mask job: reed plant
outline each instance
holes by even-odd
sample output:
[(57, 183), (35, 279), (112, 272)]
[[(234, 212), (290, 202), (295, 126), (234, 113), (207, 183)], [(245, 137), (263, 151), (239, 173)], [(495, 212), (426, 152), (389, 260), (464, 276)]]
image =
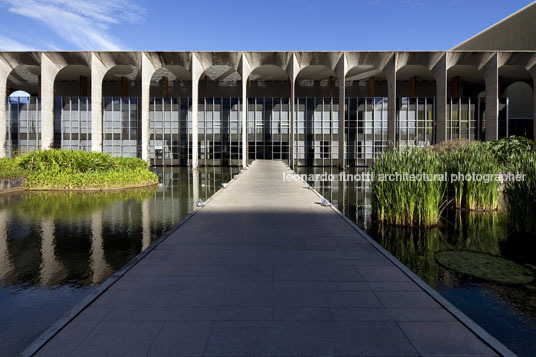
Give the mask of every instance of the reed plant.
[(403, 149), (395, 149), (385, 152), (375, 163), (371, 169), (374, 178), (371, 184), (372, 196), (371, 200), (373, 212), (376, 218), (389, 224), (412, 227), (428, 227), (438, 225), (441, 212), (444, 206), (446, 184), (443, 180), (435, 179), (409, 180), (397, 180), (385, 179), (393, 175), (429, 175), (441, 175), (443, 166), (438, 154), (426, 148), (415, 147)]
[[(487, 144), (479, 142), (473, 142), (468, 145), (456, 148), (445, 152), (441, 154), (447, 174), (449, 178), (456, 177), (455, 181), (450, 178), (447, 191), (449, 199), (453, 202), (456, 208), (462, 208), (472, 210), (496, 210), (499, 206), (499, 182), (496, 178), (501, 172), (501, 166)], [(473, 175), (486, 175), (492, 180), (475, 180)]]
[(509, 166), (509, 170), (514, 173), (525, 174), (523, 180), (511, 180), (506, 182), (503, 191), (507, 206), (510, 223), (514, 229), (520, 232), (536, 232), (536, 153), (533, 151), (518, 153), (518, 159), (510, 162)]

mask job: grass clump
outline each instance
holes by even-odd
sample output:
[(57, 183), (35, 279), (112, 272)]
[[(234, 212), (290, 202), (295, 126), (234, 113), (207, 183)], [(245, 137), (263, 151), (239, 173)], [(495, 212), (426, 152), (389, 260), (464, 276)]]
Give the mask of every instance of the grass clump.
[(0, 158), (0, 179), (6, 179), (17, 178), (26, 176), (26, 170), (19, 166), (19, 161), (15, 159)]
[[(453, 202), (456, 208), (463, 208), (471, 210), (495, 210), (499, 208), (499, 182), (496, 178), (501, 172), (501, 166), (498, 162), (493, 152), (489, 148), (488, 144), (479, 142), (473, 142), (466, 145), (457, 147), (441, 154), (449, 178), (448, 191), (448, 196)], [(475, 178), (473, 175), (482, 175), (480, 180)], [(488, 175), (489, 180), (482, 179), (483, 175)]]
[[(380, 220), (392, 225), (428, 227), (438, 225), (441, 211), (444, 206), (446, 182), (430, 175), (441, 175), (443, 166), (438, 154), (425, 148), (416, 147), (408, 149), (396, 149), (385, 152), (375, 163), (371, 169), (374, 178), (371, 184), (372, 194), (371, 202), (374, 215)], [(398, 180), (386, 179), (397, 174), (402, 176), (421, 175), (421, 180), (402, 179)]]
[(514, 173), (525, 174), (524, 180), (511, 180), (506, 182), (503, 191), (508, 208), (509, 221), (515, 230), (522, 232), (536, 232), (536, 153), (532, 151), (528, 151), (518, 154), (517, 159), (510, 162), (508, 166), (509, 170)]
[(25, 180), (25, 189), (30, 190), (92, 190), (113, 189), (146, 186), (158, 183), (157, 175), (150, 171), (146, 162), (137, 158), (120, 158), (104, 153), (50, 149), (52, 150), (37, 151), (12, 159), (8, 159), (12, 168), (24, 172)]

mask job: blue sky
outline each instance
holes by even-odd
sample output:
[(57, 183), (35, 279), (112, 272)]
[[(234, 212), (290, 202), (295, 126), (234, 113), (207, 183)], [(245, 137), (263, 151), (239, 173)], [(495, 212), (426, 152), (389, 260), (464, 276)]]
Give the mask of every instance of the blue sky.
[(236, 0), (203, 1), (93, 0), (0, 0), (0, 50), (158, 50), (169, 51), (192, 50), (267, 50), (447, 50), (532, 2), (531, 1), (513, 0), (285, 0), (250, 1)]

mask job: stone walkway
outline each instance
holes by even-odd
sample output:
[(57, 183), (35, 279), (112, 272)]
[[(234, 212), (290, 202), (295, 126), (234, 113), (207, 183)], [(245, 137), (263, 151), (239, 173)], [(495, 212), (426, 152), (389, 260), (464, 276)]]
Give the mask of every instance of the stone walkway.
[(299, 182), (283, 182), (283, 172), (289, 172), (280, 161), (256, 161), (249, 169), (123, 276), (39, 350), (38, 355), (65, 356), (69, 355), (84, 356), (164, 356), (173, 355), (248, 356), (338, 355), (351, 356), (484, 356), (495, 355), (491, 349), (440, 305), (331, 209), (318, 204), (318, 197)]

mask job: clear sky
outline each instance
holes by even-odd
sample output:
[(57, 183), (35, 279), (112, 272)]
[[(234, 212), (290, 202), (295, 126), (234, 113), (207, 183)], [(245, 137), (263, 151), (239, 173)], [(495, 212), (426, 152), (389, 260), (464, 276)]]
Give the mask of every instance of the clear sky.
[(165, 51), (212, 50), (216, 51), (267, 50), (447, 50), (530, 3), (526, 0), (273, 0), (217, 0), (186, 1), (180, 0), (153, 1), (143, 0), (0, 0), (0, 50), (160, 50)]

